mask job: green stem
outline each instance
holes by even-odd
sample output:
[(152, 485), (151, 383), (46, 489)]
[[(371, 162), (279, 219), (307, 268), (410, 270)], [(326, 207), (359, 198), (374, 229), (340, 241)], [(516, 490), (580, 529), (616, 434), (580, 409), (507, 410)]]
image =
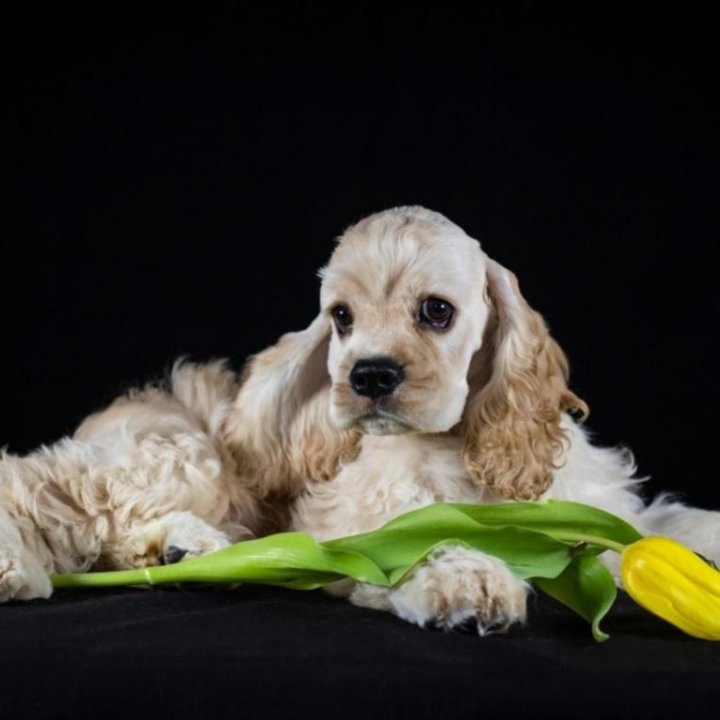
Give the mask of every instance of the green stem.
[(602, 537), (573, 533), (564, 533), (561, 531), (553, 531), (552, 536), (559, 540), (582, 542), (612, 550), (620, 554), (624, 551), (626, 545), (621, 544)]
[(51, 576), (54, 588), (83, 587), (108, 587), (124, 585), (152, 585), (173, 582), (172, 573), (167, 571), (175, 570), (175, 566), (155, 566), (139, 569), (69, 574), (59, 574)]

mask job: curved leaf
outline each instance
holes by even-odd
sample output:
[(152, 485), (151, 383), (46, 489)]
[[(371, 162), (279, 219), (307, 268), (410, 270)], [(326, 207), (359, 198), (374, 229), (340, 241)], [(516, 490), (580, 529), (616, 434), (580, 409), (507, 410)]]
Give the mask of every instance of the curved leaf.
[[(592, 543), (592, 539), (607, 541), (624, 546), (639, 540), (643, 537), (635, 528), (617, 516), (595, 507), (568, 501), (547, 500), (536, 502), (521, 502), (490, 505), (456, 504), (450, 505), (475, 521), (487, 526), (511, 525), (545, 533), (558, 539), (576, 542), (582, 540)], [(407, 513), (394, 522), (402, 522), (409, 518)]]
[(549, 595), (569, 607), (591, 623), (594, 638), (598, 641), (604, 641), (610, 637), (600, 629), (600, 623), (614, 603), (617, 593), (615, 583), (610, 572), (596, 557), (584, 553), (575, 558), (557, 578), (537, 578), (533, 583)]

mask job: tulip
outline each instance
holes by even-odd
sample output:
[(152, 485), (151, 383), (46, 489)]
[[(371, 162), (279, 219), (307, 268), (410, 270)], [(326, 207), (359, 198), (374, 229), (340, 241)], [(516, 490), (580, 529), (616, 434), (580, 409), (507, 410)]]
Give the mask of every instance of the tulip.
[(645, 537), (618, 517), (597, 508), (573, 502), (548, 500), (543, 502), (516, 502), (493, 505), (438, 504), (405, 513), (375, 531), (320, 543), (304, 533), (288, 532), (242, 542), (211, 554), (168, 565), (130, 570), (53, 576), (53, 583), (56, 588), (109, 586), (193, 582), (228, 583), (259, 582), (299, 589), (317, 588), (345, 577), (382, 586), (391, 586), (403, 580), (423, 558), (443, 543), (462, 544), (501, 558), (519, 578), (531, 582), (590, 621), (594, 637), (600, 642), (608, 637), (599, 626), (615, 600), (617, 586), (608, 570), (597, 557), (605, 549), (622, 554), (621, 574), (626, 590), (640, 605), (695, 637), (720, 641), (720, 573), (685, 546), (664, 537)]
[(692, 636), (709, 640), (720, 640), (720, 572), (709, 563), (685, 546), (669, 538), (649, 536), (629, 545), (622, 551), (621, 576), (626, 591), (641, 606)]

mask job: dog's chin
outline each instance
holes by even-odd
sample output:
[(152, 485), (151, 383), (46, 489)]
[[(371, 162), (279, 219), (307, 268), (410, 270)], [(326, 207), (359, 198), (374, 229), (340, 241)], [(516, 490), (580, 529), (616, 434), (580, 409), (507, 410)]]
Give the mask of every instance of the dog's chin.
[(364, 434), (375, 435), (398, 435), (417, 431), (417, 429), (405, 421), (390, 414), (381, 412), (373, 412), (357, 419), (355, 424)]
[(397, 435), (417, 432), (421, 430), (408, 420), (384, 409), (375, 407), (366, 408), (364, 412), (349, 414), (331, 413), (332, 423), (340, 430), (360, 430), (363, 434), (374, 435)]
[(434, 434), (449, 432), (460, 421), (460, 417), (432, 415), (434, 422), (427, 422), (427, 417), (420, 420), (407, 417), (394, 410), (373, 405), (372, 407), (366, 407), (353, 413), (341, 412), (331, 406), (330, 418), (333, 425), (339, 430), (358, 430), (364, 434), (371, 435)]

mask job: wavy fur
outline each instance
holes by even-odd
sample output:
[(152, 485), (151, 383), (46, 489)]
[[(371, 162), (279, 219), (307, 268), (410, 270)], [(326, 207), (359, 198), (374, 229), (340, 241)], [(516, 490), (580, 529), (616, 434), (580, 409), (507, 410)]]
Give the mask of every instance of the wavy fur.
[(487, 352), (483, 354), (471, 383), (472, 392), (463, 420), (465, 441), (464, 457), (467, 468), (478, 484), (496, 490), (504, 497), (515, 500), (535, 500), (548, 490), (570, 441), (560, 422), (564, 412), (577, 412), (584, 419), (588, 413), (588, 405), (569, 390), (567, 383), (569, 372), (567, 360), (559, 346), (551, 337), (542, 317), (528, 306), (521, 294), (515, 276), (494, 261), (488, 261), (487, 292), (494, 311), (486, 333)]

